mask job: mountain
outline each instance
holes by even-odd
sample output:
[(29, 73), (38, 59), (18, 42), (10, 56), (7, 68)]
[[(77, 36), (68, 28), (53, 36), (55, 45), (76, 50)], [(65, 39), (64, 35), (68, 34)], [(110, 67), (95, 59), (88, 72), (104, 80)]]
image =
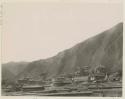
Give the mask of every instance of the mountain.
[(7, 70), (11, 72), (16, 76), (26, 68), (27, 65), (28, 67), (28, 62), (10, 62), (8, 63), (2, 64), (2, 69), (6, 68)]
[(17, 77), (5, 67), (3, 68), (2, 69), (2, 80), (10, 80), (8, 81), (13, 82), (15, 77)]
[(9, 82), (13, 82), (17, 80), (15, 79), (18, 74), (23, 71), (26, 67), (27, 65), (28, 67), (28, 62), (11, 62), (3, 64), (2, 65), (2, 79), (3, 81), (6, 80)]
[(24, 70), (24, 71), (19, 74), (18, 77), (18, 78), (22, 78), (28, 76), (28, 77), (32, 77), (34, 79), (39, 79), (43, 73), (47, 75), (47, 77), (52, 77), (65, 73), (71, 73), (75, 71), (76, 71), (77, 68), (80, 67), (88, 66), (90, 71), (94, 69), (96, 66), (100, 65), (100, 64), (105, 66), (107, 70), (107, 72), (112, 73), (118, 71), (122, 72), (123, 52), (123, 23), (119, 23), (110, 29), (103, 32), (80, 43), (71, 48), (61, 52), (54, 56), (50, 58), (36, 61), (34, 61), (28, 64), (28, 65)]
[(9, 63), (1, 67), (5, 67), (15, 75), (16, 75), (15, 79), (18, 79), (26, 77), (31, 77), (34, 79), (39, 79), (44, 75), (49, 78), (54, 77), (58, 75), (66, 73), (66, 74), (75, 72), (76, 71), (78, 67), (82, 67), (87, 66), (89, 67), (89, 71), (91, 71), (97, 66), (101, 64), (102, 65), (106, 67), (108, 73), (110, 73), (110, 74), (115, 72), (118, 71), (122, 72), (123, 54), (123, 23), (120, 23), (109, 29), (101, 33), (82, 42), (76, 45), (69, 49), (67, 49), (50, 58), (46, 59), (43, 59), (27, 63), (22, 64), (22, 65), (18, 63), (16, 64)]

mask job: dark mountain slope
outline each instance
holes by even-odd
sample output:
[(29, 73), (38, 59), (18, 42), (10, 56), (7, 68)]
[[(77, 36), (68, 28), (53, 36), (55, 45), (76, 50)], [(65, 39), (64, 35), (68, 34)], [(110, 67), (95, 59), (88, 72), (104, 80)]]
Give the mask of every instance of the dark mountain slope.
[(25, 66), (28, 66), (28, 62), (8, 62), (10, 63), (2, 64), (2, 81), (8, 82), (9, 83), (17, 81), (16, 80), (17, 74), (18, 76), (20, 72), (25, 71), (23, 70), (27, 67)]
[(28, 64), (28, 62), (8, 62), (10, 63), (2, 64), (2, 69), (6, 68), (7, 69), (11, 72), (16, 76), (26, 68)]
[(5, 81), (8, 80), (6, 81), (13, 82), (15, 81), (15, 78), (16, 76), (5, 67), (3, 68), (2, 69), (2, 81), (6, 80)]

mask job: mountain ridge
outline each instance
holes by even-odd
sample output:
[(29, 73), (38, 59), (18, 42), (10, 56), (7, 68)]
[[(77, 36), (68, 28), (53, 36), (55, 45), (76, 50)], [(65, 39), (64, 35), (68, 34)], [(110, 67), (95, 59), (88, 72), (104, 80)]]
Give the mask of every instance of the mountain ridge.
[[(61, 52), (60, 52), (54, 56), (46, 59), (36, 60), (38, 61), (29, 62), (25, 69), (20, 72), (16, 77), (16, 79), (23, 78), (27, 76), (29, 77), (29, 76), (33, 78), (34, 79), (38, 79), (42, 76), (39, 76), (43, 73), (46, 73), (47, 77), (54, 77), (58, 75), (66, 73), (66, 74), (75, 72), (78, 67), (80, 67), (89, 66), (90, 70), (90, 71), (100, 64), (104, 65), (108, 70), (109, 73), (114, 72), (118, 70), (122, 70), (123, 46), (123, 23), (120, 23), (109, 29), (99, 34), (89, 38), (86, 40), (77, 44), (74, 46)], [(118, 68), (119, 67), (121, 68)]]

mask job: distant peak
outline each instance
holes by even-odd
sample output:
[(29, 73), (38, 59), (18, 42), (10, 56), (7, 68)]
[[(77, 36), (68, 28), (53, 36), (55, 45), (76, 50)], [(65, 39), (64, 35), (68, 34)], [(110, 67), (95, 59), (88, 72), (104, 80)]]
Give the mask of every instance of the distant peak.
[(121, 26), (119, 27), (123, 26), (123, 22), (121, 22), (115, 25), (117, 26), (115, 27), (119, 26)]

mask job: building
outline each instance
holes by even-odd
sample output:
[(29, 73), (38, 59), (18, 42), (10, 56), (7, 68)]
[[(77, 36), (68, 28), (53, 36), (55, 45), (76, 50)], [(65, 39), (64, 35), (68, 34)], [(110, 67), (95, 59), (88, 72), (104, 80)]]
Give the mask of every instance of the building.
[(37, 85), (24, 85), (23, 84), (22, 91), (41, 91), (45, 89), (43, 86)]
[(72, 82), (71, 79), (64, 77), (55, 77), (57, 78), (53, 78), (52, 81), (52, 86), (63, 86), (69, 84), (73, 83)]
[(19, 78), (18, 83), (22, 85), (27, 84), (35, 84), (33, 85), (39, 84), (40, 85), (44, 83), (42, 79), (34, 79), (27, 77), (26, 78), (20, 79)]
[(76, 76), (78, 77), (74, 77), (73, 80), (75, 83), (86, 82), (88, 82), (88, 76)]

